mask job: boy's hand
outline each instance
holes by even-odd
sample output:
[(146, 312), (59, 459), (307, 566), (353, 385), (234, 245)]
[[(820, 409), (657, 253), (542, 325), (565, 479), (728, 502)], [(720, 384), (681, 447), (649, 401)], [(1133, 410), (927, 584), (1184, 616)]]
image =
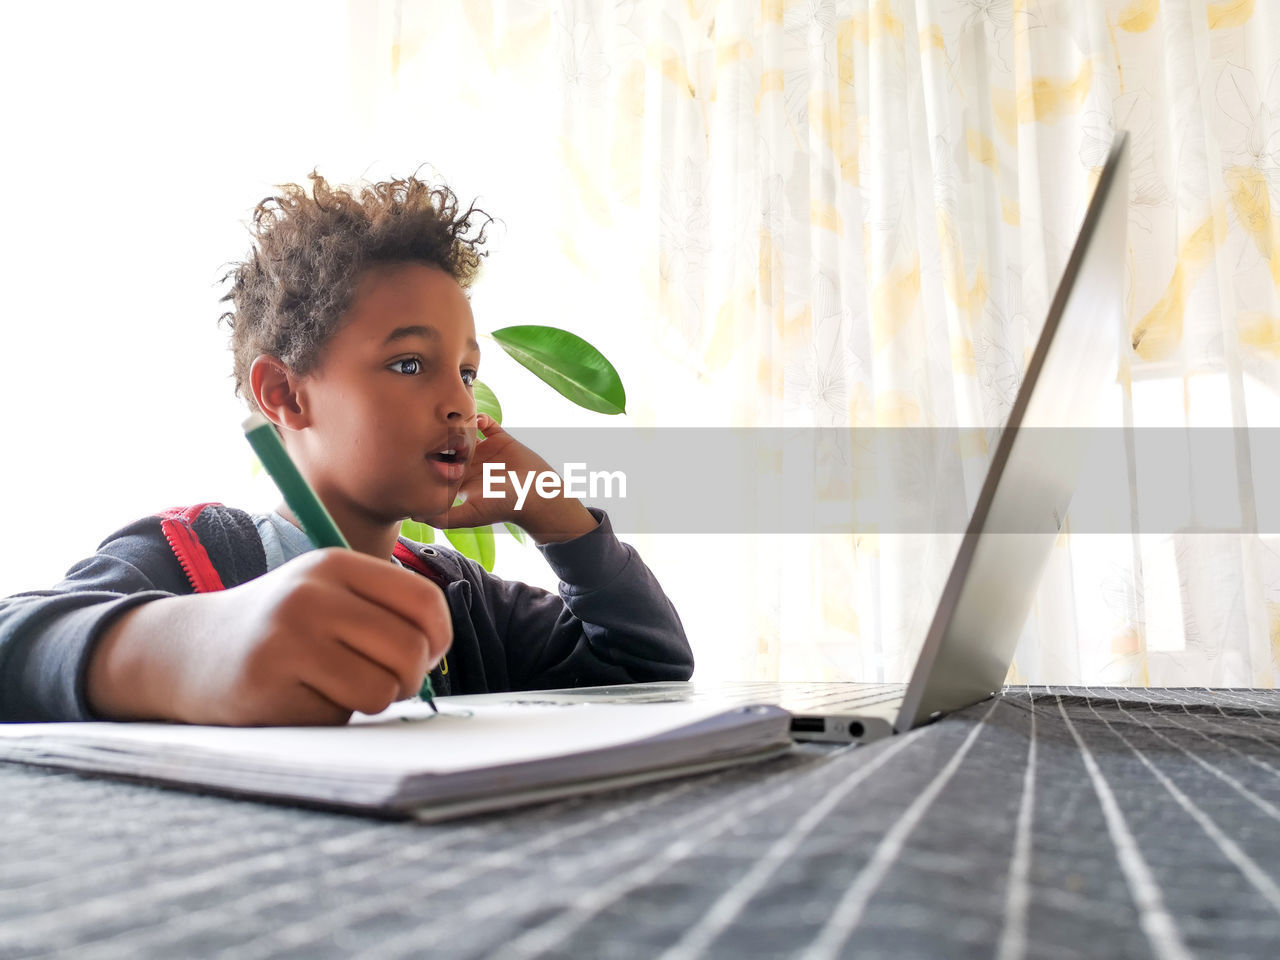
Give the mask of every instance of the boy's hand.
[[(565, 541), (594, 529), (599, 524), (578, 499), (559, 496), (544, 498), (537, 493), (535, 485), (529, 487), (522, 508), (517, 510), (517, 494), (507, 472), (514, 472), (525, 484), (525, 479), (543, 472), (554, 472), (546, 460), (510, 435), (491, 417), (479, 413), (476, 425), (486, 436), (478, 442), (470, 459), (459, 490), (464, 502), (432, 517), (412, 518), (442, 529), (479, 526), (497, 522), (511, 522), (523, 528), (539, 543)], [(499, 487), (503, 495), (499, 497), (484, 497), (484, 463), (500, 464), (503, 483)]]
[(249, 583), (222, 592), (154, 601), (132, 610), (109, 628), (90, 661), (87, 693), (94, 712), (115, 719), (165, 719), (196, 723), (239, 725), (345, 724), (354, 711), (376, 714), (397, 700), (416, 696), (424, 676), (446, 652), (452, 640), (451, 620), (443, 593), (433, 582), (381, 560), (350, 550), (313, 551)]

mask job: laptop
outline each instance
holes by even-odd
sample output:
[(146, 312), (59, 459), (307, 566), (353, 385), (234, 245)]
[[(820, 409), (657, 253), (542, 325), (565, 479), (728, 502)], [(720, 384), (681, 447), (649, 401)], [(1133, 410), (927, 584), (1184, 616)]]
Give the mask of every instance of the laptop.
[(910, 729), (993, 696), (1002, 688), (1019, 638), (1072, 497), (1086, 452), (1083, 429), (1053, 432), (1051, 442), (1033, 442), (1035, 429), (1093, 427), (1097, 405), (1115, 380), (1124, 337), (1123, 293), (1128, 199), (1128, 136), (1121, 132), (1113, 144), (991, 462), (909, 682), (905, 685), (846, 682), (665, 682), (453, 697), (450, 702), (564, 703), (705, 701), (732, 704), (776, 703), (790, 712), (793, 739), (832, 742), (869, 742)]

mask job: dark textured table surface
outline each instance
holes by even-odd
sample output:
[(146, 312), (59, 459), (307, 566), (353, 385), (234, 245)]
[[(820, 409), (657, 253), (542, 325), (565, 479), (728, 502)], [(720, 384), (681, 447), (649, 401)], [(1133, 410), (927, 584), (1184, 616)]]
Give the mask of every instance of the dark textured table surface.
[(1147, 690), (1011, 688), (1002, 696), (902, 737), (859, 748), (798, 747), (787, 757), (744, 768), (442, 825), (391, 822), (187, 793), (24, 766), (0, 765), (4, 848), (0, 861), (0, 957), (222, 957), (638, 957), (1268, 957), (1280, 957), (1280, 695), (1272, 691)]

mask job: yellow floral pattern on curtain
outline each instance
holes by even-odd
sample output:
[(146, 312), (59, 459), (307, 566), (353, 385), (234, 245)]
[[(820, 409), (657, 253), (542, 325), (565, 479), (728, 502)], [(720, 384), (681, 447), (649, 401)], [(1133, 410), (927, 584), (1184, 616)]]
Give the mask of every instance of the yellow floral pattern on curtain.
[[(1114, 131), (1129, 130), (1132, 146), (1126, 307), (1132, 342), (1111, 409), (1116, 426), (1276, 426), (1280, 355), (1280, 5), (1239, 0), (472, 0), (458, 5), (398, 0), (386, 6), (393, 41), (387, 69), (399, 103), (429, 107), (428, 129), (467, 131), (485, 177), (526, 187), (545, 220), (546, 274), (560, 286), (606, 297), (610, 307), (575, 328), (627, 353), (635, 419), (645, 424), (743, 426), (998, 426), (1007, 413)], [(1012, 679), (1033, 682), (1274, 685), (1280, 660), (1280, 546), (1266, 535), (1153, 534), (1063, 535), (1019, 647)], [(955, 538), (853, 535), (756, 540), (671, 556), (700, 587), (677, 601), (692, 629), (703, 675), (904, 680), (952, 558)], [(949, 481), (970, 498), (980, 480), (987, 450), (975, 444)], [(709, 566), (748, 600), (730, 612), (704, 579)], [(1246, 519), (1253, 499), (1251, 476), (1236, 478)], [(425, 132), (415, 144), (431, 159), (435, 143)]]

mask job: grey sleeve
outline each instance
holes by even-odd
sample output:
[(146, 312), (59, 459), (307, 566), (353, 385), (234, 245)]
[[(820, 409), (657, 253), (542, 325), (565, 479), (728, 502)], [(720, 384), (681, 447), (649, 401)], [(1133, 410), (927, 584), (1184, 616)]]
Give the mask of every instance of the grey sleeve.
[(505, 648), (509, 679), (513, 689), (541, 689), (599, 684), (688, 679), (693, 671), (693, 656), (678, 615), (655, 577), (632, 546), (619, 542), (604, 511), (592, 509), (599, 527), (570, 541), (538, 547), (561, 582), (557, 595), (522, 583), (508, 582), (486, 574), (484, 588), (489, 601), (495, 605), (496, 623)]
[(159, 530), (158, 520), (150, 519), (129, 526), (104, 542), (97, 554), (74, 565), (62, 581), (49, 590), (27, 592), (0, 599), (0, 722), (100, 719), (90, 712), (84, 693), (87, 669), (94, 644), (117, 617), (142, 603), (188, 591), (184, 574)]

